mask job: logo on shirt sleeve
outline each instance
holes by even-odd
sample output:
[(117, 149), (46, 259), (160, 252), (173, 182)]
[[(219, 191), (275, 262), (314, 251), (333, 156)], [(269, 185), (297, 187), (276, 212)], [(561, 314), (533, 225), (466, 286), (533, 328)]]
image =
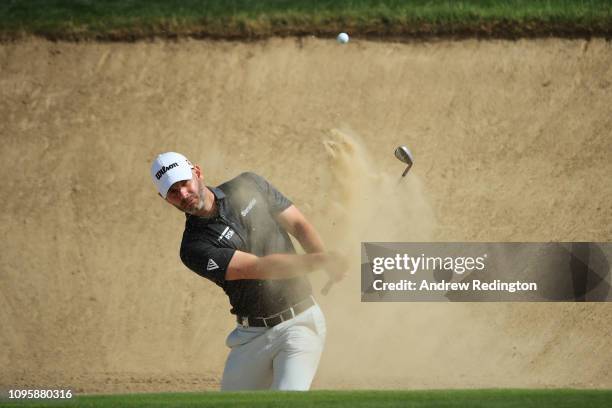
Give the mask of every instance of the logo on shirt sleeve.
[(257, 202), (257, 201), (254, 197), (249, 203), (246, 208), (241, 211), (241, 215), (244, 217), (248, 214), (255, 205)]
[(214, 270), (219, 268), (218, 264), (211, 258), (212, 259), (209, 259), (207, 266), (207, 271), (209, 271)]

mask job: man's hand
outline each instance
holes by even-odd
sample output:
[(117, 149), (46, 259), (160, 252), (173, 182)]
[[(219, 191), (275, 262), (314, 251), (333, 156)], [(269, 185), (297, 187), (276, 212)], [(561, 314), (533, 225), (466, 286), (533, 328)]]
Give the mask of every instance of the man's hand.
[(343, 254), (339, 252), (335, 251), (330, 251), (325, 254), (326, 256), (324, 267), (327, 274), (329, 278), (329, 281), (334, 283), (340, 281), (346, 277), (348, 269), (348, 261), (347, 257)]
[(344, 254), (334, 251), (326, 253), (326, 263), (324, 266), (328, 275), (329, 279), (325, 286), (322, 288), (321, 293), (322, 295), (326, 296), (334, 283), (339, 281), (346, 277), (348, 268), (348, 258)]

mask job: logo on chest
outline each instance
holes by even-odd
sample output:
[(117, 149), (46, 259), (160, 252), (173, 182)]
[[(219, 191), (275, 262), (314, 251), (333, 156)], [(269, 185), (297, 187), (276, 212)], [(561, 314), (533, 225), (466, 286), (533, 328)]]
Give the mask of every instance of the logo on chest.
[(219, 241), (224, 238), (228, 240), (230, 240), (233, 236), (235, 232), (230, 227), (226, 227), (223, 231), (218, 238), (218, 242)]
[(248, 204), (246, 208), (241, 211), (241, 215), (244, 217), (250, 212), (257, 202), (257, 201), (254, 197)]

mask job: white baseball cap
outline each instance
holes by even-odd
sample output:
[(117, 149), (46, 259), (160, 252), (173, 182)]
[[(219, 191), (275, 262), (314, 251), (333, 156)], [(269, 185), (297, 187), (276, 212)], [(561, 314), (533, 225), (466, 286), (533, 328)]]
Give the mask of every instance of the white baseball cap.
[(184, 156), (175, 152), (168, 152), (158, 155), (157, 157), (153, 162), (151, 168), (151, 177), (159, 192), (164, 199), (167, 197), (167, 192), (173, 184), (180, 181), (189, 180), (192, 178), (192, 170), (193, 166), (189, 160)]

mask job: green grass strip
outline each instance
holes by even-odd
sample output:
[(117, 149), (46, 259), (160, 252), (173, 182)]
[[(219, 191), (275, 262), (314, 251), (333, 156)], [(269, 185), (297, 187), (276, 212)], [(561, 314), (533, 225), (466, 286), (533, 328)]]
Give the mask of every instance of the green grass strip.
[(254, 408), (275, 407), (309, 408), (336, 407), (348, 408), (375, 407), (456, 408), (460, 407), (483, 408), (543, 408), (608, 407), (612, 406), (612, 390), (570, 390), (564, 389), (542, 390), (528, 390), (500, 389), (498, 390), (443, 390), (421, 391), (313, 391), (305, 393), (301, 392), (252, 392), (230, 393), (209, 392), (205, 393), (108, 395), (104, 396), (77, 396), (74, 400), (61, 402), (49, 401), (45, 402), (37, 401), (8, 403), (4, 404), (0, 402), (0, 406), (55, 407), (90, 407), (95, 408), (118, 407), (225, 407), (246, 406)]
[(404, 35), (485, 34), (536, 35), (550, 32), (607, 35), (612, 33), (612, 0), (606, 0), (389, 0), (145, 0), (1, 0), (0, 5), (0, 33), (5, 37), (36, 35), (52, 38), (79, 39), (95, 38), (106, 39), (125, 39), (155, 36), (204, 36), (225, 38), (262, 37), (274, 35), (332, 34), (341, 30), (360, 35)]

